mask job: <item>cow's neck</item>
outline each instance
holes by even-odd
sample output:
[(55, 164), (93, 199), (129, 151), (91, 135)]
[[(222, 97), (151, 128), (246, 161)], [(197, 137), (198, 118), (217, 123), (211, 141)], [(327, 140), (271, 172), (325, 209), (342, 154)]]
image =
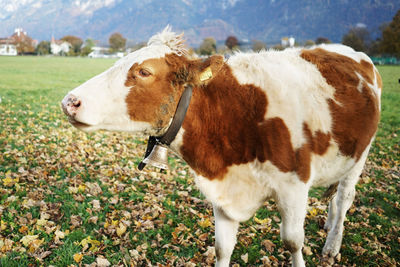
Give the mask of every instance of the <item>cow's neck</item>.
[(240, 164), (254, 160), (256, 156), (259, 137), (257, 130), (257, 124), (263, 121), (267, 106), (267, 97), (261, 89), (253, 85), (243, 85), (239, 84), (228, 65), (224, 65), (218, 73), (206, 86), (194, 88), (192, 98), (183, 126), (183, 130), (178, 138), (180, 145), (176, 149), (183, 159), (199, 174), (211, 179), (223, 177), (228, 167), (234, 164)]

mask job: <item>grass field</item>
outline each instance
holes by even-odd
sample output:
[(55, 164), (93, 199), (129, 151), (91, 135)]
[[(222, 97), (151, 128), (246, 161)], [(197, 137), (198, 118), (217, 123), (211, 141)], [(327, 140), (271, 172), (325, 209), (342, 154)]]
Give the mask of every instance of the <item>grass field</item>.
[[(113, 64), (112, 60), (68, 58), (16, 57), (0, 57), (0, 188), (0, 266), (82, 266), (95, 263), (125, 266), (208, 266), (214, 264), (214, 227), (211, 207), (197, 189), (186, 165), (177, 158), (169, 158), (171, 170), (164, 174), (150, 168), (142, 172), (135, 169), (145, 149), (144, 138), (122, 133), (101, 132), (86, 134), (71, 127), (62, 113), (59, 104), (65, 93)], [(335, 266), (396, 266), (400, 256), (400, 94), (400, 67), (382, 66), (378, 67), (383, 77), (382, 116), (379, 131), (364, 172), (357, 187), (357, 197), (348, 214), (340, 256), (335, 260)], [(290, 261), (290, 254), (284, 250), (279, 235), (280, 218), (274, 203), (270, 201), (250, 220), (241, 226), (231, 263), (243, 266), (287, 266)], [(326, 235), (322, 227), (327, 215), (326, 204), (319, 199), (324, 189), (318, 188), (310, 192), (309, 211), (306, 222), (305, 258), (308, 266), (319, 266), (330, 263), (320, 256)]]

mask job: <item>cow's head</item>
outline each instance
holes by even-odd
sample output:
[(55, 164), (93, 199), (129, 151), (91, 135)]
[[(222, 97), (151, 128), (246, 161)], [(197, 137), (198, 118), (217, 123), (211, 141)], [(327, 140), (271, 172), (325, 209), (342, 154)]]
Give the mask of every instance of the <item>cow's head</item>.
[(62, 101), (62, 107), (64, 112), (75, 127), (87, 131), (91, 131), (101, 129), (119, 131), (140, 131), (150, 134), (158, 134), (167, 128), (174, 114), (181, 95), (186, 84), (190, 84), (198, 88), (211, 80), (210, 76), (203, 78), (204, 74), (212, 73), (215, 75), (223, 64), (223, 57), (215, 56), (205, 60), (193, 59), (188, 59), (183, 43), (182, 35), (176, 35), (168, 27), (150, 39), (147, 46), (130, 54), (116, 62), (114, 66), (71, 91)]

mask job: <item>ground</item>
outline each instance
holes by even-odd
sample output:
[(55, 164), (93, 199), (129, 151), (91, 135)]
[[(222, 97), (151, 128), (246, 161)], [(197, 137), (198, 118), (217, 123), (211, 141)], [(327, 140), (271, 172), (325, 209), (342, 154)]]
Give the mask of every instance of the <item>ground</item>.
[[(161, 266), (209, 266), (214, 264), (214, 226), (211, 206), (198, 191), (187, 166), (180, 160), (170, 155), (171, 170), (166, 173), (150, 168), (138, 172), (137, 165), (144, 152), (146, 138), (123, 133), (100, 132), (88, 134), (79, 131), (70, 126), (60, 108), (60, 101), (68, 91), (113, 64), (114, 60), (98, 59), (27, 57), (0, 57), (0, 266), (84, 266), (85, 264), (147, 266), (151, 264)], [(321, 254), (326, 235), (323, 225), (327, 215), (326, 203), (320, 200), (325, 188), (317, 188), (310, 193), (309, 208), (305, 226), (306, 234), (304, 253), (308, 266), (334, 265), (339, 266), (395, 266), (400, 256), (400, 125), (400, 87), (398, 83), (400, 66), (379, 66), (384, 84), (382, 106), (382, 115), (379, 131), (357, 189), (357, 195), (347, 217), (341, 255), (334, 260), (322, 259)], [(279, 235), (280, 218), (274, 203), (270, 201), (250, 220), (241, 226), (231, 263), (243, 266), (286, 266), (290, 261), (290, 254), (284, 250)]]

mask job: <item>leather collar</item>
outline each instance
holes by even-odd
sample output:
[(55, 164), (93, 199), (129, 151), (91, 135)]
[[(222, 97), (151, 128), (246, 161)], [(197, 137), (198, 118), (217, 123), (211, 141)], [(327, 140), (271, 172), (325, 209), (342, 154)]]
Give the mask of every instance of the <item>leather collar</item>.
[[(175, 138), (182, 125), (188, 108), (191, 100), (193, 87), (190, 84), (186, 85), (183, 93), (180, 99), (175, 113), (172, 121), (168, 129), (163, 135), (159, 136), (149, 136), (148, 142), (144, 158), (148, 157), (156, 145), (160, 144), (164, 145), (169, 146)], [(143, 160), (139, 164), (137, 169), (142, 170), (146, 165)]]

